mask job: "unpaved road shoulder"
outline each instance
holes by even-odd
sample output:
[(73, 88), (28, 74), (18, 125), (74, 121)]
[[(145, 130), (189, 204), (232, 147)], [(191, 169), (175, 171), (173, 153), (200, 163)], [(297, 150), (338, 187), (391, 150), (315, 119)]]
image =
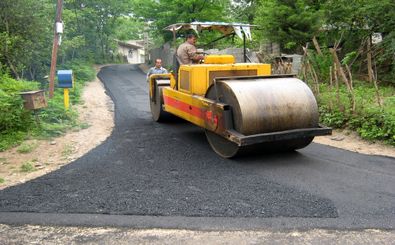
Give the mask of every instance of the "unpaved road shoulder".
[[(0, 190), (10, 186), (16, 185), (49, 173), (79, 158), (101, 143), (109, 137), (114, 127), (114, 105), (110, 97), (106, 95), (104, 85), (97, 78), (85, 85), (81, 98), (83, 102), (81, 105), (77, 105), (77, 109), (79, 113), (79, 122), (85, 124), (87, 128), (76, 131), (69, 132), (62, 136), (51, 140), (29, 140), (24, 143), (35, 147), (31, 152), (23, 154), (17, 151), (18, 147), (2, 152), (0, 152), (0, 178), (4, 179), (4, 183), (0, 183)], [(30, 171), (21, 171), (21, 166), (28, 163), (35, 168)]]
[(146, 230), (140, 230), (124, 228), (99, 228), (65, 227), (35, 226), (30, 225), (22, 226), (18, 226), (0, 225), (0, 236), (6, 244), (96, 244), (393, 244), (395, 237), (395, 231), (368, 230), (356, 231), (317, 230), (301, 231), (269, 231), (265, 230), (251, 231), (207, 231), (150, 229)]

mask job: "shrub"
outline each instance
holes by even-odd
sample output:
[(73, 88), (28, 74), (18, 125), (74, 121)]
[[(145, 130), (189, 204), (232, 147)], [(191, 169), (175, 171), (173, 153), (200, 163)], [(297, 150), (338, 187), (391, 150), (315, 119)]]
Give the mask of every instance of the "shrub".
[[(19, 93), (23, 91), (34, 90), (39, 89), (39, 83), (35, 82), (19, 81), (11, 78), (6, 74), (0, 73), (0, 151), (4, 150), (19, 144), (29, 135), (41, 137), (51, 137), (61, 135), (69, 129), (78, 126), (77, 119), (77, 113), (72, 107), (68, 110), (64, 110), (63, 89), (56, 89), (53, 98), (48, 101), (48, 107), (40, 110), (38, 113), (39, 125), (35, 122), (32, 112), (24, 109), (22, 99)], [(95, 75), (95, 71), (92, 66), (83, 62), (79, 61), (75, 63), (70, 63), (61, 69), (73, 69), (75, 77), (75, 87), (70, 90), (70, 100), (71, 104), (76, 104), (80, 102), (80, 96), (84, 83), (93, 79)]]
[(74, 60), (74, 61), (66, 63), (60, 67), (63, 69), (69, 69), (73, 70), (74, 78), (79, 81), (83, 83), (93, 80), (95, 76), (95, 70), (93, 69), (91, 64), (81, 60)]
[(23, 143), (17, 148), (17, 152), (22, 153), (29, 153), (33, 151), (37, 146), (38, 145), (37, 142), (33, 142), (29, 143), (25, 142)]
[(328, 85), (324, 84), (321, 85), (321, 93), (318, 99), (319, 105), (320, 119), (323, 124), (336, 128), (349, 128), (357, 131), (362, 138), (370, 140), (382, 140), (392, 145), (395, 145), (395, 88), (390, 86), (386, 87), (380, 86), (380, 94), (383, 99), (383, 105), (380, 107), (377, 102), (375, 91), (373, 85), (357, 81), (354, 85), (354, 89), (357, 106), (355, 112), (351, 113), (349, 109), (350, 105), (344, 85), (341, 83), (339, 91), (340, 103), (337, 103), (337, 95), (336, 91), (331, 91)]
[(31, 164), (33, 163), (27, 162), (23, 164), (20, 169), (21, 172), (32, 172), (38, 170)]
[(34, 82), (21, 81), (10, 78), (7, 74), (2, 74), (0, 77), (0, 137), (0, 151), (15, 145), (26, 137), (27, 133), (35, 124), (30, 111), (25, 110), (23, 107), (23, 101), (19, 93), (25, 91), (38, 89), (38, 83)]

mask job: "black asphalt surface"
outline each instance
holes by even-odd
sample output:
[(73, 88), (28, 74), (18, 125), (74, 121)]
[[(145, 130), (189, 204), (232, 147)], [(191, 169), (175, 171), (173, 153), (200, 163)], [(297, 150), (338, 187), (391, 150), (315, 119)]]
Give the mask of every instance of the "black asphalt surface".
[[(147, 86), (144, 75), (135, 65), (117, 65), (103, 68), (98, 75), (115, 103), (115, 128), (111, 136), (102, 144), (74, 162), (40, 178), (0, 191), (0, 222), (9, 223), (45, 223), (45, 219), (54, 220), (57, 214), (68, 224), (74, 224), (64, 215), (84, 214), (86, 222), (82, 222), (75, 218), (75, 224), (85, 224), (97, 225), (98, 220), (106, 220), (102, 214), (119, 219), (142, 219), (146, 227), (155, 226), (154, 217), (163, 217), (171, 223), (171, 219), (181, 227), (188, 227), (188, 217), (191, 222), (197, 218), (202, 226), (223, 217), (219, 224), (227, 223), (229, 218), (235, 223), (251, 222), (259, 225), (270, 226), (274, 224), (268, 220), (284, 223), (290, 222), (295, 227), (304, 227), (308, 223), (316, 225), (323, 223), (331, 227), (370, 227), (395, 228), (395, 158), (368, 156), (313, 143), (305, 149), (290, 153), (256, 155), (229, 160), (220, 158), (210, 149), (202, 129), (180, 120), (161, 124), (152, 121), (149, 109)], [(41, 216), (30, 213), (47, 213)], [(97, 215), (92, 217), (86, 218), (88, 214)]]

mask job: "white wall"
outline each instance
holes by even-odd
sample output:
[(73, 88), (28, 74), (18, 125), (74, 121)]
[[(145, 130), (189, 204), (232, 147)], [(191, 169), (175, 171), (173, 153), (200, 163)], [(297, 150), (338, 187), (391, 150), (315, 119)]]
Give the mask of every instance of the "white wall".
[(126, 57), (128, 63), (131, 64), (137, 64), (144, 63), (145, 61), (145, 53), (143, 49), (139, 49), (131, 48), (119, 45), (118, 48), (118, 54), (119, 52), (122, 56)]

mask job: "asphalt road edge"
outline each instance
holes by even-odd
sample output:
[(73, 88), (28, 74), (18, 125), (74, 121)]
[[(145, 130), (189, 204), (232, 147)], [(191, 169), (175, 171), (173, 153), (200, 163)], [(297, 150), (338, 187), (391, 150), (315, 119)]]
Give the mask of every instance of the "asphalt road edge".
[(354, 230), (374, 229), (387, 230), (395, 230), (395, 227), (392, 221), (394, 217), (387, 216), (372, 220), (366, 219), (340, 218), (302, 218), (298, 217), (292, 218), (287, 217), (269, 218), (212, 217), (194, 217), (172, 216), (151, 216), (129, 215), (95, 214), (90, 214), (72, 213), (68, 214), (60, 213), (37, 213), (15, 212), (0, 212), (0, 223), (10, 225), (22, 225), (26, 224), (35, 225), (73, 226), (94, 227), (125, 227), (139, 229), (150, 229), (154, 228), (165, 229), (184, 229), (208, 231), (250, 230), (257, 230), (261, 229), (270, 230), (299, 230), (322, 229), (337, 230), (341, 229)]

